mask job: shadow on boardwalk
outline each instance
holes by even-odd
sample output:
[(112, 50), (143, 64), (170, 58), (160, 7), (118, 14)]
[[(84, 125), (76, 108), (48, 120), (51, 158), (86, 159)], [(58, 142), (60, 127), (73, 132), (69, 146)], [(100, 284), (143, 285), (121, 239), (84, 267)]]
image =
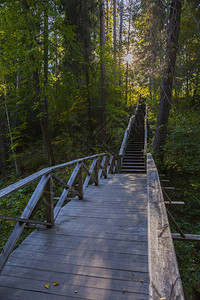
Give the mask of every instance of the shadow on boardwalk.
[[(118, 300), (149, 299), (148, 274), (147, 216), (146, 174), (119, 174), (109, 175), (109, 179), (101, 179), (99, 187), (89, 186), (83, 200), (73, 200), (63, 208), (57, 220), (54, 228), (43, 231), (36, 230), (12, 253), (0, 276), (0, 300), (27, 299), (56, 300), (73, 299)], [(48, 289), (44, 287), (47, 283), (51, 286)], [(52, 286), (55, 281), (58, 285)]]

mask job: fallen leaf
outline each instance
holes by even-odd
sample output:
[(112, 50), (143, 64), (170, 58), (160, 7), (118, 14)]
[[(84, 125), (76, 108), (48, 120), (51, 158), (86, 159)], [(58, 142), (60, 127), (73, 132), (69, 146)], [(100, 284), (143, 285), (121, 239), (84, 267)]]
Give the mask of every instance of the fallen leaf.
[(73, 217), (73, 219), (76, 219), (76, 217)]
[(58, 228), (53, 229), (56, 231), (58, 231)]
[(45, 287), (47, 289), (51, 288), (50, 287), (50, 284), (46, 284)]
[(59, 285), (59, 284), (56, 280), (53, 284), (53, 286), (55, 286)]

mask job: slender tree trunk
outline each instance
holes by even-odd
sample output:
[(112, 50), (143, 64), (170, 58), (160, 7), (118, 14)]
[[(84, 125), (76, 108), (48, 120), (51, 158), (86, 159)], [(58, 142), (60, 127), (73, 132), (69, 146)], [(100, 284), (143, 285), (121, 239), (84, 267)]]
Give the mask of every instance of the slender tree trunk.
[(104, 143), (106, 136), (106, 76), (105, 57), (105, 17), (104, 0), (101, 0), (100, 7), (100, 52), (101, 50), (100, 58), (101, 78), (101, 84), (100, 82), (101, 88), (101, 112), (102, 124), (104, 124), (102, 131), (102, 140)]
[(117, 41), (116, 34), (116, 0), (113, 0), (113, 41), (114, 55), (114, 59), (116, 65), (116, 39)]
[(124, 0), (121, 0), (120, 7), (120, 26), (119, 39), (119, 43), (121, 46), (122, 42), (122, 38), (123, 24), (123, 19), (124, 5)]
[(48, 47), (49, 43), (48, 38), (48, 10), (46, 1), (44, 1), (44, 51), (44, 89), (43, 104), (43, 108), (44, 112), (42, 117), (41, 120), (41, 124), (44, 142), (47, 155), (47, 157), (49, 165), (54, 165), (55, 163), (50, 137), (49, 131), (48, 112), (48, 98), (47, 94), (48, 76)]
[(17, 160), (15, 156), (15, 151), (13, 145), (14, 145), (13, 141), (13, 137), (12, 133), (10, 120), (8, 108), (7, 104), (7, 100), (6, 87), (4, 78), (3, 77), (4, 89), (4, 100), (6, 115), (7, 122), (9, 134), (10, 138), (11, 152), (13, 159), (15, 167), (16, 173), (17, 175), (19, 172), (18, 167)]
[(109, 0), (106, 0), (106, 35), (110, 34), (109, 33)]
[(86, 47), (85, 60), (86, 64), (85, 65), (85, 75), (86, 79), (87, 93), (87, 103), (88, 107), (87, 111), (88, 115), (88, 124), (90, 132), (90, 134), (93, 134), (93, 130), (92, 115), (92, 107), (90, 91), (90, 82), (89, 67), (90, 61), (89, 57), (90, 49), (90, 35), (89, 30), (88, 28), (87, 36), (85, 40), (85, 49)]
[(119, 73), (120, 71), (119, 76), (120, 76), (119, 80), (119, 84), (121, 87), (121, 64), (122, 56), (121, 58), (122, 54), (122, 39), (123, 23), (123, 18), (124, 6), (124, 2), (125, 1), (121, 0), (120, 9), (120, 24), (119, 39)]
[[(129, 64), (127, 60), (126, 67), (126, 86), (125, 101), (127, 105), (128, 103), (128, 78), (129, 68)], [(131, 18), (131, 5), (130, 8), (129, 16), (128, 27), (128, 39), (127, 50), (127, 54), (129, 54), (130, 42), (130, 34)]]
[(3, 174), (5, 173), (6, 161), (6, 142), (5, 127), (4, 122), (5, 124), (4, 117), (1, 109), (0, 111), (0, 173)]
[(171, 107), (171, 103), (172, 91), (174, 75), (175, 68), (176, 58), (178, 47), (179, 30), (180, 26), (180, 21), (182, 2), (181, 0), (171, 0), (170, 13), (168, 27), (168, 37), (166, 51), (166, 67), (164, 71), (164, 77), (162, 81), (161, 92), (160, 107), (158, 117), (156, 130), (154, 139), (153, 146), (154, 151), (160, 154), (163, 150), (164, 145), (166, 140), (167, 130), (167, 126), (169, 114)]
[(151, 5), (150, 24), (151, 22), (150, 29), (150, 34), (151, 54), (151, 64), (149, 80), (150, 82), (150, 99), (152, 99), (156, 80), (155, 77), (156, 65), (155, 65), (158, 53), (159, 45), (159, 41), (161, 38), (161, 33), (163, 29), (165, 16), (162, 0), (151, 0)]

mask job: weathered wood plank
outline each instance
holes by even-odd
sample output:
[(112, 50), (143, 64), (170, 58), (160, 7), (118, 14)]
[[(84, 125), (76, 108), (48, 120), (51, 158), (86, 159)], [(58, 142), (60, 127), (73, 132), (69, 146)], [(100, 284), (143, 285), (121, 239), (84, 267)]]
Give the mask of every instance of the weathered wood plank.
[(8, 216), (0, 215), (0, 219), (11, 221), (13, 221), (25, 223), (33, 224), (42, 225), (46, 225), (44, 226), (48, 225), (51, 226), (51, 223), (39, 221), (37, 220), (33, 220), (27, 219), (16, 217), (12, 217)]
[[(46, 281), (44, 281), (25, 279), (21, 280), (21, 278), (13, 277), (9, 276), (8, 278), (2, 275), (0, 279), (0, 285), (7, 287), (11, 286), (17, 289), (21, 289), (35, 291), (39, 291), (44, 293), (55, 294), (53, 295), (71, 296), (73, 297), (76, 293), (77, 290), (77, 297), (82, 297), (86, 299), (94, 299), (95, 295), (97, 300), (110, 294), (114, 296), (118, 296), (120, 300), (118, 292), (122, 298), (123, 290), (127, 287), (126, 294), (131, 293), (134, 298), (134, 293), (129, 292), (129, 287), (127, 283), (123, 289), (115, 283), (110, 282), (108, 287), (105, 282), (105, 288), (100, 288), (96, 287), (97, 281), (94, 287), (94, 283), (92, 287), (79, 285), (74, 282), (70, 283), (62, 283), (56, 287), (47, 290), (45, 289)], [(147, 295), (146, 287), (146, 283), (135, 283), (131, 284), (136, 287), (140, 291), (141, 289), (141, 295)], [(54, 281), (52, 279), (49, 283), (53, 285)]]
[(45, 187), (44, 194), (46, 202), (45, 201), (46, 211), (46, 218), (47, 222), (52, 224), (47, 226), (53, 227), (54, 223), (54, 210), (53, 193), (53, 185), (51, 173), (48, 181)]
[(184, 299), (184, 296), (177, 263), (167, 216), (158, 173), (151, 154), (147, 154), (147, 178), (149, 209), (149, 214), (148, 218), (149, 222), (149, 264), (150, 286), (150, 290), (149, 290), (151, 299), (157, 299), (161, 298), (172, 299)]
[[(97, 277), (109, 279), (121, 280), (139, 282), (144, 282), (148, 283), (148, 272), (138, 272), (123, 270), (104, 268), (102, 267), (100, 268), (88, 266), (81, 266), (72, 265), (68, 264), (65, 273), (66, 278), (68, 276), (77, 275)], [(2, 272), (2, 275), (10, 276), (15, 276), (15, 274), (20, 273), (22, 278), (26, 273), (29, 273), (29, 277), (32, 273), (34, 278), (38, 271), (42, 275), (43, 273), (46, 277), (48, 276), (51, 280), (56, 277), (58, 282), (60, 277), (64, 277), (62, 272), (60, 272), (59, 265), (54, 264), (52, 269), (50, 271), (49, 269), (45, 270), (44, 265), (37, 264), (33, 266), (28, 262), (22, 266), (14, 266), (16, 265), (5, 266)]]
[[(70, 274), (63, 275), (57, 273), (56, 281), (59, 282), (59, 287), (56, 288), (61, 292), (63, 287), (68, 287), (76, 282), (78, 283), (79, 287), (93, 288), (94, 287), (98, 289), (105, 289), (119, 291), (123, 291), (125, 288), (127, 292), (146, 294), (148, 294), (148, 282), (143, 282), (142, 280), (138, 281), (132, 281), (118, 280), (111, 278), (102, 278), (98, 276), (96, 277), (84, 275)], [(55, 282), (52, 277), (52, 274), (48, 274), (48, 272), (41, 272), (39, 271), (37, 275), (36, 272), (32, 272), (31, 274), (27, 272), (23, 275), (22, 273), (17, 276), (8, 274), (10, 278), (12, 275), (20, 286), (18, 286), (13, 282), (10, 284), (18, 288), (25, 286), (20, 284), (21, 279), (25, 280), (29, 287), (32, 282), (28, 283), (29, 279), (31, 281), (35, 280), (38, 283), (34, 282), (37, 284), (41, 282), (48, 282), (52, 285)], [(4, 284), (0, 277), (0, 284)], [(6, 276), (3, 273), (2, 276)]]
[(120, 233), (104, 232), (97, 232), (89, 230), (79, 230), (75, 228), (74, 228), (69, 231), (70, 230), (66, 230), (61, 227), (60, 228), (56, 226), (56, 227), (51, 230), (45, 231), (42, 232), (45, 234), (51, 234), (62, 235), (64, 239), (65, 236), (73, 236), (86, 237), (91, 238), (91, 237), (103, 239), (123, 240), (138, 241), (143, 242), (147, 242), (147, 236), (142, 234), (138, 234), (134, 232), (130, 235), (129, 233), (124, 232)]
[[(50, 269), (49, 262), (53, 260), (55, 264), (56, 263), (65, 265), (66, 270), (69, 265), (77, 265), (77, 261), (79, 266), (85, 266), (96, 267), (101, 268), (101, 267), (118, 270), (122, 270), (142, 272), (146, 273), (148, 272), (147, 261), (141, 262), (134, 261), (130, 259), (131, 260), (122, 259), (118, 260), (112, 259), (110, 261), (105, 259), (89, 257), (84, 257), (83, 255), (80, 257), (59, 255), (61, 256), (45, 253), (37, 253), (39, 252), (33, 253), (25, 254), (25, 252), (16, 252), (15, 255), (9, 258), (9, 265), (21, 262), (21, 265), (27, 264), (28, 261), (29, 266), (35, 267), (34, 266), (35, 261), (40, 262), (45, 266), (46, 263), (46, 270)], [(48, 260), (48, 258), (51, 259), (52, 260)], [(21, 256), (24, 255), (24, 257)]]
[(200, 235), (186, 234), (185, 233), (183, 238), (183, 236), (180, 235), (182, 234), (176, 233), (172, 233), (172, 237), (174, 240), (187, 241), (195, 241), (200, 242)]
[(73, 249), (78, 247), (78, 249), (82, 249), (83, 252), (88, 250), (93, 251), (97, 250), (102, 249), (101, 251), (105, 252), (122, 253), (131, 254), (146, 255), (147, 251), (147, 246), (144, 242), (130, 241), (111, 240), (95, 239), (96, 238), (88, 239), (90, 238), (71, 237), (71, 236), (63, 238), (62, 236), (56, 236), (53, 238), (49, 236), (44, 237), (44, 240), (42, 240), (38, 237), (29, 239), (23, 242), (23, 245), (35, 245), (35, 246), (39, 245), (45, 247), (51, 247), (56, 244), (56, 247), (61, 248)]
[[(69, 189), (64, 189), (62, 193), (58, 202), (57, 203), (55, 208), (54, 209), (54, 217), (55, 221), (63, 204), (66, 200), (71, 187), (72, 190), (72, 185), (73, 185), (76, 179), (78, 173), (81, 167), (81, 164), (79, 163), (77, 163), (68, 181), (67, 186), (69, 186)], [(78, 196), (82, 197), (82, 195), (78, 192), (80, 191), (75, 191), (75, 192)]]

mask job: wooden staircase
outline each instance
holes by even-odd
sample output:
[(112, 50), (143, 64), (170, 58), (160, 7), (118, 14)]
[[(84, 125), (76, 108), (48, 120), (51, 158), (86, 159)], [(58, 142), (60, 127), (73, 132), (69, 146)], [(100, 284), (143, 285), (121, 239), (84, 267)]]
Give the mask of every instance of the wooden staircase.
[(146, 173), (146, 159), (144, 153), (144, 143), (145, 145), (144, 138), (145, 124), (144, 120), (145, 114), (145, 106), (146, 105), (142, 104), (138, 106), (138, 110), (136, 115), (135, 117), (135, 121), (133, 125), (130, 129), (129, 136), (123, 157), (121, 167), (121, 173)]

